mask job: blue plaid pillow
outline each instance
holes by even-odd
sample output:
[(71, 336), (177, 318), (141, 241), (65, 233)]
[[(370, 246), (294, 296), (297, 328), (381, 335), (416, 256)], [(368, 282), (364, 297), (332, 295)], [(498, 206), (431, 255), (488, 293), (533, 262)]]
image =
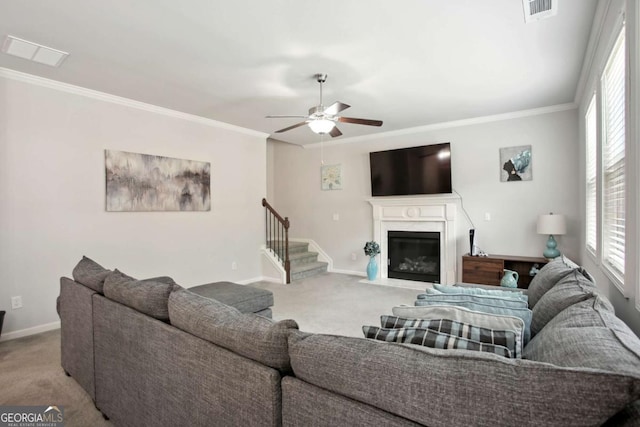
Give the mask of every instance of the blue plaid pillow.
[(454, 336), (468, 339), (482, 343), (499, 345), (508, 348), (515, 358), (521, 358), (522, 346), (520, 334), (513, 330), (498, 330), (481, 327), (458, 321), (447, 319), (409, 319), (393, 316), (381, 315), (381, 327), (393, 329), (414, 327), (432, 330)]
[(504, 357), (513, 358), (512, 352), (506, 347), (499, 345), (483, 343), (465, 338), (457, 337), (447, 334), (424, 328), (404, 328), (392, 329), (380, 328), (372, 326), (363, 326), (363, 330), (365, 337), (382, 341), (391, 342), (415, 344), (431, 348), (446, 349), (461, 349), (493, 353)]

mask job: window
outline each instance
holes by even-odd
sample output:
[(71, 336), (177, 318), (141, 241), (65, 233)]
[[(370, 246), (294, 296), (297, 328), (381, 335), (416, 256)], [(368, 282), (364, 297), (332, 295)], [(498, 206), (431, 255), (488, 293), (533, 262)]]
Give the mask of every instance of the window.
[(597, 182), (596, 178), (597, 170), (596, 166), (597, 162), (597, 127), (596, 104), (596, 96), (594, 93), (588, 107), (585, 117), (586, 161), (586, 184), (585, 235), (586, 237), (585, 242), (587, 250), (595, 256), (598, 248), (597, 241)]
[(607, 61), (602, 77), (602, 123), (603, 127), (602, 154), (602, 183), (603, 187), (602, 204), (602, 260), (604, 268), (615, 277), (614, 283), (623, 290), (625, 265), (625, 110), (625, 80), (626, 75), (625, 46), (625, 31), (623, 27)]

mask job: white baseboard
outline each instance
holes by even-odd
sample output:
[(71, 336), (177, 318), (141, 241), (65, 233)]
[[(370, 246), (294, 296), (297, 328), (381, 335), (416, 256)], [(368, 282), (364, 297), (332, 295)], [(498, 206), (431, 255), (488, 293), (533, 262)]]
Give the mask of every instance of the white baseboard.
[(53, 322), (33, 327), (7, 333), (3, 333), (0, 338), (0, 342), (2, 342), (24, 337), (61, 328), (60, 327), (60, 321)]

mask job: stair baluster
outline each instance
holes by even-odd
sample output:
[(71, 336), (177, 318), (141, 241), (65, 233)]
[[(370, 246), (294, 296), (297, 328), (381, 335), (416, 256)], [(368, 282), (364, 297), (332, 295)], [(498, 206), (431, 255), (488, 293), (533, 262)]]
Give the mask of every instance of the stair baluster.
[(286, 284), (291, 283), (291, 271), (289, 255), (289, 251), (288, 230), (290, 226), (288, 217), (283, 217), (277, 213), (264, 197), (261, 205), (265, 207), (266, 239), (266, 245), (278, 258), (283, 264), (286, 274)]

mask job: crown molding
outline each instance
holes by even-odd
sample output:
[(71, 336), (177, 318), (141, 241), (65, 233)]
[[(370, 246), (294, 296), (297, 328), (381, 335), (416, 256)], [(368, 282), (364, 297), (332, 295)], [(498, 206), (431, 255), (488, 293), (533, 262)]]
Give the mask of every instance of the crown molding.
[(34, 75), (0, 67), (0, 77), (48, 88), (85, 97), (141, 110), (183, 120), (240, 133), (265, 139), (269, 137), (269, 134), (203, 117), (174, 110), (126, 98), (78, 86), (49, 79)]
[(576, 109), (578, 107), (576, 103), (569, 103), (506, 113), (459, 120), (439, 123), (373, 134), (356, 137), (347, 138), (334, 141), (324, 141), (320, 143), (306, 144), (301, 147), (308, 148), (319, 148), (322, 146), (327, 146), (375, 140), (383, 138), (387, 138), (408, 135), (445, 129), (461, 127), (493, 122), (540, 115)]

